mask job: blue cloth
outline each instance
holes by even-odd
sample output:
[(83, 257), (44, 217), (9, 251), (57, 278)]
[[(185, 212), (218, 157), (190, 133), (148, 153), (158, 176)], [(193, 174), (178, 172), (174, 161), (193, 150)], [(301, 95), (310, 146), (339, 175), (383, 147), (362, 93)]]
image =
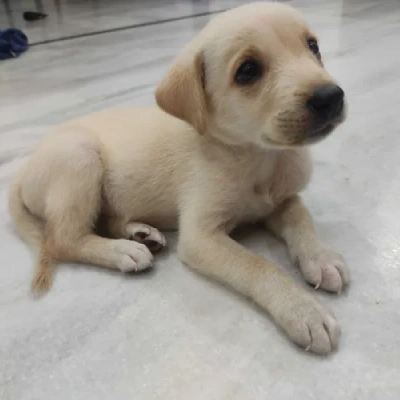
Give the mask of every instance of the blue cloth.
[(22, 53), (27, 50), (28, 46), (28, 37), (20, 30), (12, 28), (1, 31), (0, 29), (0, 60), (3, 60), (19, 56)]

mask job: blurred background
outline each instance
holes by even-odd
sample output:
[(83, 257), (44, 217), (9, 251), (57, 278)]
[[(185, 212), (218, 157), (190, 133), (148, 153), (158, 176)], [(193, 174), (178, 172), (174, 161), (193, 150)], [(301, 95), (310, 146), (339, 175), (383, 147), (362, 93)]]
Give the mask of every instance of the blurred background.
[[(221, 0), (195, 0), (191, 1), (177, 0), (63, 0), (0, 0), (0, 29), (11, 27), (22, 29), (28, 36), (31, 44), (35, 44), (79, 36), (94, 34), (110, 30), (128, 29), (137, 26), (161, 23), (172, 20), (212, 14), (247, 1)], [(38, 12), (49, 16), (41, 21), (28, 22), (24, 20), (23, 13), (28, 11)]]

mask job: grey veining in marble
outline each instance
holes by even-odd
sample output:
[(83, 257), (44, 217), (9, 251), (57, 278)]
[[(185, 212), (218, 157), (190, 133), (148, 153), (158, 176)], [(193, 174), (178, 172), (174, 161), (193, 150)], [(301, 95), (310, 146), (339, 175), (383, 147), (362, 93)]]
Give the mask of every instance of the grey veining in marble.
[[(44, 132), (63, 120), (95, 110), (121, 104), (153, 104), (153, 90), (177, 52), (206, 23), (208, 16), (34, 47), (21, 58), (0, 63), (0, 347), (0, 400), (100, 400), (104, 399), (165, 400), (313, 400), (398, 400), (400, 395), (400, 54), (398, 50), (400, 33), (400, 5), (399, 1), (345, 0), (298, 0), (293, 3), (303, 10), (319, 35), (326, 65), (342, 84), (349, 98), (350, 114), (348, 122), (323, 143), (314, 148), (315, 176), (304, 196), (313, 213), (321, 236), (336, 249), (345, 255), (352, 269), (353, 282), (349, 292), (339, 297), (314, 293), (336, 311), (343, 330), (340, 350), (331, 357), (324, 359), (305, 354), (294, 347), (280, 334), (265, 314), (234, 294), (196, 275), (180, 264), (175, 255), (175, 234), (168, 234), (170, 249), (159, 257), (153, 274), (130, 276), (97, 268), (64, 265), (59, 268), (52, 291), (39, 302), (29, 298), (29, 285), (33, 266), (29, 251), (14, 235), (7, 212), (6, 192), (11, 176)], [(84, 17), (77, 17), (76, 32), (85, 32), (78, 22), (86, 19), (86, 26), (101, 24), (116, 26), (129, 18), (129, 10), (140, 9), (135, 18), (156, 18), (191, 11), (192, 3), (153, 0), (148, 2), (117, 2), (112, 14), (105, 12), (98, 23), (97, 17), (114, 2), (99, 1), (93, 12), (81, 2), (67, 2), (70, 15), (78, 15), (79, 7), (86, 7)], [(262, 231), (248, 231), (237, 238), (246, 246), (278, 261), (291, 272), (300, 285), (306, 286), (291, 266), (284, 247)], [(210, 10), (240, 2), (209, 1)], [(39, 41), (46, 37), (39, 28), (32, 28)]]

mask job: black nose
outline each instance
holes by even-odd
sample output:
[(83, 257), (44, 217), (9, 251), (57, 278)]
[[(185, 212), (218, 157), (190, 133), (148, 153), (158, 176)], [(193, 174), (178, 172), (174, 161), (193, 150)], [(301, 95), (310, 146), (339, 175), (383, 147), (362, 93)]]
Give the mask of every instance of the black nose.
[(312, 96), (308, 101), (308, 107), (315, 113), (320, 117), (325, 119), (329, 119), (333, 118), (339, 114), (343, 108), (344, 96), (344, 92), (339, 86), (332, 84), (328, 84), (320, 87), (315, 90)]

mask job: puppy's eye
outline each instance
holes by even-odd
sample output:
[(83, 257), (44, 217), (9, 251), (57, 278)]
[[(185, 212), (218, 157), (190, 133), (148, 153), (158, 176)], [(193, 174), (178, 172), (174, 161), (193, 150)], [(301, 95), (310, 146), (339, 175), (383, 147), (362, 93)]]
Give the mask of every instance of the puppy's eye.
[(252, 83), (261, 77), (262, 73), (262, 67), (257, 61), (253, 60), (248, 60), (243, 62), (240, 66), (236, 72), (235, 77), (235, 81), (239, 84), (243, 85)]
[(314, 39), (308, 39), (307, 42), (308, 46), (312, 53), (318, 57), (319, 59), (320, 55), (320, 52), (318, 44), (316, 40)]

